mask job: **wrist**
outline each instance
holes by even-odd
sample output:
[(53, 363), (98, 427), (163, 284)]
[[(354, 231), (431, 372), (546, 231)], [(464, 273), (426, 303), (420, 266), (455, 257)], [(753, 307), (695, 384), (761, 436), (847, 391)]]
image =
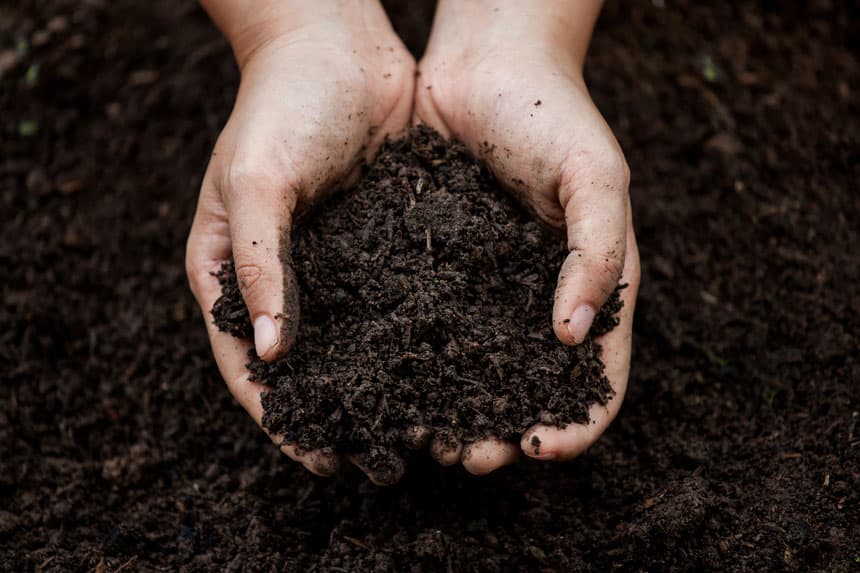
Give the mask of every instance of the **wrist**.
[(230, 44), (239, 68), (243, 69), (252, 55), (266, 45), (277, 39), (291, 36), (311, 38), (315, 35), (333, 40), (343, 38), (377, 24), (381, 14), (383, 26), (388, 24), (384, 11), (377, 0), (314, 0), (310, 2), (305, 0), (200, 0), (201, 4)]
[(602, 6), (603, 0), (502, 0), (474, 0), (468, 3), (457, 0), (439, 0), (431, 43), (443, 50), (452, 46), (460, 46), (470, 51), (479, 46), (497, 48), (509, 46), (519, 50), (523, 48), (536, 48), (563, 60), (570, 71), (581, 74), (594, 26)]

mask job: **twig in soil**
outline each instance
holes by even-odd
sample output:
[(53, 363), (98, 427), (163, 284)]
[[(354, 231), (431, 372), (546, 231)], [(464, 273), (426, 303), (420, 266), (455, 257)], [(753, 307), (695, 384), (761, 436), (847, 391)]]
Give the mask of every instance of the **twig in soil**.
[(492, 393), (488, 391), (483, 383), (467, 378), (461, 376), (457, 378), (457, 382), (462, 382), (476, 388), (477, 389), (487, 395), (492, 397)]
[(371, 551), (371, 547), (365, 543), (355, 538), (349, 536), (343, 535), (343, 538), (347, 541), (367, 551)]
[(383, 394), (383, 399), (379, 409), (379, 413), (377, 418), (371, 428), (371, 431), (375, 431), (382, 419), (385, 412), (387, 412), (387, 394)]
[(138, 557), (138, 556), (135, 555), (118, 568), (115, 572), (115, 573), (119, 573), (127, 568), (131, 566), (137, 561)]
[[(410, 210), (416, 206), (417, 202), (416, 198), (411, 188), (407, 187), (409, 202), (409, 208)], [(417, 187), (416, 185), (416, 192), (419, 188), (418, 185)], [(420, 179), (419, 182), (420, 184)]]

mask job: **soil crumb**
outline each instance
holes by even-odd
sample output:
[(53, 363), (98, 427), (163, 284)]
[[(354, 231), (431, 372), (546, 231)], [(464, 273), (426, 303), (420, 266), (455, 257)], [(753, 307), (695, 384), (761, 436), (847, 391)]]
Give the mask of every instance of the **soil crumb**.
[[(27, 0), (0, 4), (0, 313), (0, 571), (58, 573), (84, 571), (287, 572), (661, 572), (858, 572), (860, 556), (860, 296), (860, 193), (860, 76), (856, 2), (605, 2), (585, 67), (587, 88), (620, 142), (634, 174), (630, 197), (643, 268), (632, 338), (635, 356), (622, 414), (590, 450), (569, 463), (521, 463), (480, 478), (438, 464), (421, 450), (406, 459), (408, 470), (395, 487), (377, 488), (349, 463), (332, 479), (317, 478), (271, 445), (230, 394), (216, 367), (185, 272), (184, 247), (213, 143), (232, 112), (240, 77), (228, 44), (197, 2)], [(409, 47), (422, 46), (429, 32), (434, 1), (382, 0)], [(534, 89), (522, 112), (550, 113), (550, 93)], [(26, 122), (38, 133), (23, 137), (18, 129)], [(305, 296), (304, 325), (315, 303)]]
[[(601, 346), (591, 338), (575, 348), (563, 346), (553, 335), (551, 315), (557, 273), (566, 255), (564, 241), (535, 221), (506, 196), (485, 168), (460, 143), (447, 141), (430, 128), (417, 127), (403, 139), (387, 143), (359, 186), (336, 198), (298, 227), (292, 242), (304, 316), (295, 347), (285, 359), (268, 365), (253, 355), (249, 367), (253, 378), (270, 386), (263, 398), (265, 428), (306, 449), (333, 447), (351, 454), (408, 447), (411, 427), (424, 426), (437, 435), (467, 442), (491, 436), (513, 441), (537, 421), (558, 426), (589, 422), (588, 409), (594, 403), (606, 404), (613, 392), (599, 357)], [(227, 262), (219, 275), (223, 293), (212, 309), (219, 329), (247, 338), (252, 329), (238, 289), (232, 264)], [(597, 317), (591, 334), (601, 335), (615, 327), (622, 303), (617, 289)]]

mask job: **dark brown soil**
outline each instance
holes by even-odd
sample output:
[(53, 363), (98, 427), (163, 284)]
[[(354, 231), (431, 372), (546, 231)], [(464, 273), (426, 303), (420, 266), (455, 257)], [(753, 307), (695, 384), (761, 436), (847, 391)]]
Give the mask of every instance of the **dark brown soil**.
[(860, 323), (858, 85), (856, 2), (665, 2), (610, 2), (596, 33), (588, 69), (590, 88), (625, 149), (633, 174), (633, 205), (643, 264), (630, 386), (620, 416), (589, 454), (567, 464), (522, 463), (481, 479), (416, 455), (402, 484), (377, 489), (353, 470), (331, 481), (314, 477), (282, 456), (231, 398), (213, 363), (201, 320), (184, 278), (183, 250), (205, 161), (231, 106), (238, 79), (227, 48), (195, 4), (183, 2), (28, 0), (0, 5), (0, 377), (0, 569), (8, 571), (122, 571), (569, 570), (856, 571), (860, 557)]
[[(468, 443), (492, 436), (517, 443), (526, 429), (539, 422), (561, 426), (589, 422), (588, 406), (607, 403), (613, 393), (600, 359), (601, 345), (590, 337), (575, 348), (562, 346), (550, 326), (556, 277), (567, 254), (564, 239), (531, 220), (501, 189), (463, 145), (449, 143), (429, 127), (417, 127), (404, 139), (386, 144), (360, 184), (321, 207), (294, 231), (292, 254), (304, 311), (295, 346), (286, 358), (267, 365), (252, 352), (251, 377), (271, 389), (263, 395), (264, 427), (304, 450), (327, 448), (349, 453), (367, 453), (373, 450), (401, 451), (410, 447), (410, 428), (425, 427), (438, 436)], [(223, 293), (211, 310), (219, 329), (248, 339), (254, 329), (241, 297), (233, 264), (226, 262), (219, 276)], [(591, 334), (598, 337), (615, 327), (622, 303), (617, 290), (595, 319)]]

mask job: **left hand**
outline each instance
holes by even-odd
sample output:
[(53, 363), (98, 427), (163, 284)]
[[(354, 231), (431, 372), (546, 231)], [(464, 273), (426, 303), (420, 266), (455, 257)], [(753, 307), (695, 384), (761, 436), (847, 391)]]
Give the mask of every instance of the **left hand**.
[[(500, 182), (543, 222), (566, 231), (569, 253), (560, 272), (552, 318), (553, 330), (562, 343), (573, 346), (585, 339), (595, 315), (619, 282), (630, 285), (621, 292), (624, 303), (619, 326), (601, 338), (606, 373), (616, 394), (605, 407), (595, 403), (590, 412), (591, 424), (572, 424), (563, 429), (536, 424), (524, 434), (520, 444), (505, 443), (493, 438), (453, 448), (430, 447), (434, 455), (442, 464), (462, 463), (471, 473), (484, 474), (517, 460), (521, 451), (539, 460), (566, 460), (577, 456), (595, 442), (615, 417), (624, 398), (629, 372), (633, 315), (640, 277), (639, 259), (628, 195), (629, 171), (620, 146), (589, 96), (582, 74), (584, 56), (600, 3), (592, 0), (537, 0), (533, 2), (477, 0), (469, 3), (441, 0), (425, 57), (420, 64), (413, 122), (428, 124), (446, 136), (456, 137), (484, 160)], [(539, 454), (531, 440), (536, 434), (540, 440)]]
[[(241, 73), (241, 81), (234, 108), (214, 148), (202, 185), (198, 207), (187, 245), (186, 265), (189, 282), (204, 315), (214, 356), (232, 394), (262, 428), (264, 384), (250, 380), (246, 364), (251, 343), (218, 330), (209, 313), (222, 290), (214, 274), (226, 260), (233, 259), (241, 292), (253, 325), (255, 353), (268, 362), (282, 357), (294, 343), (299, 316), (297, 283), (290, 260), (290, 235), (295, 211), (309, 208), (326, 194), (357, 180), (363, 163), (372, 159), (386, 135), (398, 136), (409, 124), (414, 84), (414, 61), (393, 31), (378, 0), (358, 0), (347, 3), (336, 0), (271, 0), (248, 3), (231, 0), (206, 0), (205, 5), (231, 42)], [(332, 475), (339, 465), (339, 453), (325, 450), (304, 451), (281, 436), (269, 434), (285, 454), (315, 474)], [(374, 482), (396, 481), (402, 472), (402, 460), (391, 455), (397, 471), (377, 476), (360, 457), (354, 460)]]

